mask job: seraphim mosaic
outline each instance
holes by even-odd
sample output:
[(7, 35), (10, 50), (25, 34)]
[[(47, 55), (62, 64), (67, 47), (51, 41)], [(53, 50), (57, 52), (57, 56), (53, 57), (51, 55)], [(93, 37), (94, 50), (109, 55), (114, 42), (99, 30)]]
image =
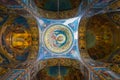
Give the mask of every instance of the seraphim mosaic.
[(120, 0), (0, 0), (0, 80), (120, 80)]

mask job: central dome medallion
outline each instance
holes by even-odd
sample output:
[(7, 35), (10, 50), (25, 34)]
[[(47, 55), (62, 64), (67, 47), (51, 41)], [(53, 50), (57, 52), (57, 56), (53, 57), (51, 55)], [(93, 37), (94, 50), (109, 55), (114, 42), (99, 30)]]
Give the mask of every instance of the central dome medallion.
[(71, 30), (66, 26), (62, 24), (55, 24), (50, 26), (45, 30), (44, 35), (44, 43), (47, 49), (53, 53), (59, 53), (57, 54), (64, 53), (70, 49), (72, 45), (73, 41), (73, 35)]

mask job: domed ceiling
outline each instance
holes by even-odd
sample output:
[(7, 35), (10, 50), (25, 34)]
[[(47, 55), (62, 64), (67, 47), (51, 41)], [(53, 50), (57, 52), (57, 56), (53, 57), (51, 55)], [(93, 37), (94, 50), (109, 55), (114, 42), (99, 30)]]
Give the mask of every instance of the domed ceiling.
[[(106, 59), (107, 61), (111, 61), (108, 59), (111, 59), (115, 54), (119, 54), (119, 50), (120, 44), (118, 44), (120, 40), (119, 36), (120, 26), (118, 23), (120, 21), (116, 20), (120, 18), (119, 17), (117, 13), (116, 14), (114, 13), (107, 13), (109, 14), (104, 14), (96, 15), (92, 17), (88, 20), (88, 22), (86, 26), (86, 41), (88, 52), (91, 57), (96, 60), (97, 59)], [(112, 17), (117, 17), (116, 19)]]
[[(37, 28), (36, 26), (30, 27), (32, 25), (29, 25), (29, 24), (26, 18), (25, 18), (21, 16), (10, 16), (10, 17), (4, 25), (2, 25), (0, 36), (1, 38), (1, 47), (3, 54), (6, 54), (10, 58), (14, 60), (22, 61), (26, 60), (28, 55), (33, 53), (28, 53), (33, 51), (31, 51), (33, 46), (36, 46), (36, 50), (34, 50), (35, 52), (39, 50), (37, 50), (38, 48), (37, 49), (38, 43), (38, 41), (36, 40), (36, 42), (34, 41), (35, 39), (38, 39), (38, 35), (37, 37), (38, 33)], [(36, 30), (34, 33), (36, 36), (33, 35), (33, 32), (29, 30), (31, 30), (32, 27), (35, 31)], [(33, 39), (31, 38), (35, 37), (34, 38), (34, 40)], [(4, 45), (4, 49), (3, 47)], [(12, 56), (9, 56), (10, 55)]]
[(38, 72), (37, 76), (37, 80), (49, 80), (47, 79), (54, 80), (83, 80), (84, 78), (84, 77), (81, 72), (77, 69), (71, 67), (59, 66), (53, 66), (46, 68), (41, 70), (41, 71)]
[(38, 11), (40, 15), (46, 18), (59, 19), (74, 17), (76, 14), (78, 10), (79, 6), (79, 5), (81, 2), (81, 0), (75, 0), (77, 1), (71, 0), (34, 0), (35, 4), (37, 7)]
[(106, 57), (106, 55), (109, 55), (112, 49), (113, 39), (113, 35), (112, 35), (113, 33), (111, 27), (115, 27), (116, 26), (112, 25), (110, 21), (106, 18), (100, 15), (96, 16), (94, 16), (88, 21), (87, 28), (86, 38), (87, 42), (88, 53), (90, 53), (90, 56), (94, 58), (95, 59), (100, 59), (104, 57)]
[[(111, 12), (103, 14), (93, 15), (101, 8), (99, 5), (92, 8), (91, 9), (92, 17), (89, 13), (89, 8), (85, 15), (82, 19), (86, 18), (86, 21), (82, 23), (81, 17), (80, 15), (76, 17), (74, 16), (77, 14), (85, 12), (79, 12), (77, 13), (78, 9), (79, 8), (84, 8), (84, 9), (90, 7), (92, 7), (92, 4), (89, 4), (89, 6), (86, 6), (90, 1), (84, 3), (84, 0), (83, 1), (82, 6), (81, 4), (82, 7), (79, 7), (80, 5), (82, 0), (75, 0), (77, 1), (71, 0), (29, 0), (28, 1), (28, 4), (24, 2), (28, 0), (20, 1), (15, 0), (2, 0), (0, 4), (3, 3), (6, 7), (0, 5), (0, 73), (1, 71), (0, 76), (4, 74), (9, 70), (12, 68), (16, 68), (16, 65), (31, 60), (36, 60), (36, 62), (39, 57), (43, 57), (40, 61), (37, 63), (41, 63), (41, 65), (39, 66), (44, 66), (42, 70), (39, 71), (37, 75), (38, 80), (49, 80), (47, 79), (56, 80), (62, 79), (67, 80), (81, 80), (85, 78), (87, 76), (83, 76), (81, 69), (80, 71), (81, 66), (86, 66), (87, 62), (84, 61), (84, 58), (82, 54), (82, 49), (86, 50), (86, 54), (90, 56), (89, 60), (94, 60), (97, 62), (99, 61), (105, 63), (111, 63), (110, 69), (118, 73), (120, 73), (118, 69), (120, 69), (119, 65), (116, 65), (120, 63), (120, 15), (119, 17), (120, 12), (119, 11), (115, 12)], [(88, 72), (82, 67), (83, 72), (84, 71), (85, 75), (88, 75)], [(97, 2), (100, 3), (108, 2), (104, 0), (101, 0)], [(74, 60), (73, 62), (72, 60), (73, 57), (78, 60), (79, 58), (79, 61)], [(48, 64), (45, 67), (43, 62), (42, 63), (42, 59), (45, 64)], [(106, 5), (102, 4), (102, 9)], [(78, 28), (79, 21), (80, 20), (81, 21), (79, 26)], [(35, 13), (40, 15), (41, 16), (35, 15), (35, 14)], [(47, 18), (54, 18), (52, 19), (45, 19)], [(115, 4), (113, 8), (116, 8)], [(62, 20), (57, 20), (60, 19), (63, 18)], [(79, 33), (78, 35), (78, 30), (79, 28)], [(81, 61), (83, 63), (78, 63)], [(85, 8), (83, 7), (85, 4)], [(84, 23), (84, 25), (80, 24)], [(44, 60), (46, 59), (50, 59), (48, 60)], [(89, 68), (88, 66), (87, 64), (87, 68)], [(68, 19), (64, 19), (67, 18), (70, 18)], [(93, 0), (91, 0), (92, 3)], [(117, 6), (119, 6), (118, 3)], [(64, 53), (64, 55), (61, 54)], [(116, 66), (114, 66), (115, 63)], [(38, 13), (37, 11), (38, 8)], [(60, 59), (55, 59), (58, 58)], [(71, 59), (66, 59), (69, 58)], [(84, 63), (85, 65), (82, 64)], [(52, 72), (54, 71), (55, 73)]]
[(2, 5), (0, 5), (0, 77), (6, 73), (11, 69), (15, 68), (16, 66), (17, 65), (21, 63), (22, 62), (34, 59), (36, 59), (38, 51), (38, 47), (39, 43), (38, 41), (39, 37), (37, 24), (34, 19), (33, 19), (30, 17), (24, 17), (20, 15), (14, 13), (16, 12), (11, 10)]
[(34, 0), (36, 5), (37, 5), (38, 8), (47, 9), (45, 10), (54, 11), (59, 11), (57, 10), (62, 11), (73, 9), (78, 7), (81, 1), (82, 0), (75, 0), (77, 1), (71, 0)]

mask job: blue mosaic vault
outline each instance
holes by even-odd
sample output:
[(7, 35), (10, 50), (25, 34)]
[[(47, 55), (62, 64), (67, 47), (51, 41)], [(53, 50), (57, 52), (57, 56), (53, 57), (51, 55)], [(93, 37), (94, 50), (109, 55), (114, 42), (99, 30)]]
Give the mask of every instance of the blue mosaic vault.
[(37, 18), (37, 19), (39, 26), (40, 42), (39, 50), (39, 54), (38, 59), (41, 60), (52, 58), (66, 58), (79, 59), (80, 57), (78, 47), (78, 30), (79, 22), (80, 18), (78, 17), (74, 17), (76, 18), (65, 19), (57, 20), (49, 19), (41, 18)]

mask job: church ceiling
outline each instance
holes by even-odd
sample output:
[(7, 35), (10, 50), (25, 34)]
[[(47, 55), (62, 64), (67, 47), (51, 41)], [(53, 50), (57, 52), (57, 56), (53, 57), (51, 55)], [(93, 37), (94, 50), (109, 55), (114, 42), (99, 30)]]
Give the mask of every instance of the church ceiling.
[[(113, 18), (114, 17), (118, 16), (116, 12), (116, 16), (113, 14), (115, 13), (109, 13), (107, 14), (103, 14), (94, 16), (90, 18), (87, 25), (86, 26), (86, 31), (87, 29), (86, 36), (87, 46), (88, 52), (93, 59), (104, 59), (102, 58), (108, 59), (106, 58), (110, 59), (112, 58), (109, 58), (111, 54), (113, 57), (113, 54), (117, 53), (116, 54), (120, 53), (119, 52), (119, 50), (120, 44), (118, 44), (120, 40), (117, 35), (119, 35), (119, 32), (118, 32), (120, 29), (119, 30), (120, 26), (119, 24), (116, 24), (120, 21), (118, 21), (119, 17), (117, 17), (116, 20), (112, 20), (116, 18)], [(115, 23), (111, 21), (115, 21), (116, 23)], [(111, 20), (109, 18), (110, 16)]]
[(34, 19), (26, 18), (19, 15), (7, 14), (7, 12), (1, 12), (0, 14), (3, 14), (1, 15), (0, 16), (1, 19), (0, 24), (0, 65), (4, 65), (4, 67), (8, 67), (8, 64), (10, 68), (11, 64), (15, 64), (15, 65), (19, 63), (17, 62), (22, 62), (30, 59), (34, 59), (36, 58), (38, 54), (37, 55), (38, 51), (38, 46), (39, 42), (38, 41), (39, 37), (37, 36), (39, 36), (36, 22), (35, 23)]
[[(92, 59), (97, 60), (108, 62), (112, 62), (115, 61), (114, 62), (120, 59), (117, 58), (117, 60), (115, 59), (115, 55), (119, 55), (119, 49), (120, 45), (119, 40), (120, 42), (119, 33), (120, 29), (119, 20), (119, 12), (111, 12), (113, 13), (102, 14), (96, 15), (91, 17), (85, 21), (81, 21), (81, 26), (79, 30), (79, 35), (80, 39), (79, 42), (80, 46), (78, 46), (82, 49), (86, 49), (85, 48), (87, 49), (89, 54)], [(114, 61), (112, 58), (114, 57)], [(83, 24), (84, 22), (84, 26)]]
[(9, 14), (2, 12), (0, 14), (2, 14), (0, 18), (1, 18), (0, 25), (0, 72), (1, 72), (0, 74), (1, 76), (9, 71), (10, 68), (15, 68), (16, 65), (20, 64), (20, 63), (25, 61), (28, 60), (36, 59), (36, 58), (38, 54), (38, 49), (39, 41), (38, 43), (39, 37), (37, 36), (39, 36), (37, 27), (37, 23), (33, 20), (35, 19), (28, 18), (18, 15)]
[(66, 80), (83, 80), (84, 78), (84, 77), (80, 71), (72, 67), (68, 67), (62, 66), (58, 67), (60, 66), (51, 66), (53, 67), (49, 67), (45, 68), (38, 72), (37, 76), (38, 80), (49, 80), (47, 79), (53, 80), (57, 80), (61, 79)]
[(44, 17), (52, 19), (59, 19), (57, 18), (61, 19), (66, 18), (66, 19), (72, 17), (74, 17), (76, 14), (78, 8), (76, 8), (71, 10), (61, 11), (60, 11), (58, 16), (58, 12), (48, 11), (49, 10), (39, 9), (38, 11), (40, 14), (41, 15)]
[(79, 69), (80, 65), (81, 66), (79, 61), (77, 60), (66, 58), (52, 58), (54, 59), (42, 60), (40, 62), (41, 68), (53, 66), (57, 66), (60, 65), (68, 67), (70, 66), (74, 68)]
[(88, 52), (92, 58), (93, 57), (95, 59), (100, 59), (106, 56), (107, 55), (109, 55), (112, 49), (113, 39), (113, 33), (111, 27), (116, 27), (110, 23), (112, 22), (108, 22), (110, 21), (106, 19), (108, 18), (103, 17), (98, 15), (99, 16), (94, 16), (89, 20), (87, 26), (86, 24), (87, 28), (86, 37)]
[(59, 10), (61, 11), (70, 10), (78, 7), (81, 1), (82, 0), (75, 0), (77, 1), (71, 0), (58, 0), (60, 1), (56, 0), (34, 0), (36, 5), (37, 5), (38, 8), (47, 9), (45, 10), (54, 11), (58, 11), (58, 4), (59, 6)]
[[(37, 75), (37, 77), (42, 76), (44, 76), (39, 78), (45, 80), (43, 77), (46, 77), (46, 80), (48, 80), (48, 78), (52, 80), (63, 78), (66, 80), (75, 80), (72, 78), (76, 78), (76, 80), (83, 79), (84, 77), (81, 73), (79, 69), (82, 64), (83, 67), (83, 63), (87, 64), (87, 62), (83, 61), (87, 59), (83, 56), (86, 56), (88, 60), (89, 59), (97, 62), (110, 63), (107, 67), (113, 71), (117, 73), (120, 73), (119, 69), (120, 59), (120, 10), (119, 12), (120, 5), (120, 1), (116, 0), (113, 4), (111, 0), (101, 0), (97, 1), (97, 0), (95, 5), (89, 4), (94, 0), (89, 0), (90, 1), (84, 0), (82, 4), (81, 2), (82, 0), (75, 0), (77, 1), (71, 0), (0, 0), (0, 73), (1, 71), (0, 76), (6, 73), (12, 68), (16, 68), (16, 65), (31, 60), (40, 60), (40, 67), (42, 67), (40, 71)], [(58, 71), (58, 63), (61, 67), (61, 75), (55, 74), (50, 71), (52, 70)], [(108, 6), (109, 2), (111, 2), (112, 3)], [(83, 20), (85, 19), (86, 20), (82, 22), (82, 18)], [(99, 63), (96, 65), (98, 68)], [(84, 51), (85, 49), (86, 53), (81, 51)], [(52, 18), (53, 19), (48, 19), (48, 18)], [(78, 60), (73, 60), (73, 59), (77, 59)], [(92, 65), (92, 62), (89, 64)], [(102, 8), (107, 7), (104, 9)], [(81, 61), (82, 63), (78, 62)], [(102, 4), (105, 3), (107, 4)], [(79, 23), (80, 20), (80, 25)], [(71, 59), (66, 59), (69, 58)]]

